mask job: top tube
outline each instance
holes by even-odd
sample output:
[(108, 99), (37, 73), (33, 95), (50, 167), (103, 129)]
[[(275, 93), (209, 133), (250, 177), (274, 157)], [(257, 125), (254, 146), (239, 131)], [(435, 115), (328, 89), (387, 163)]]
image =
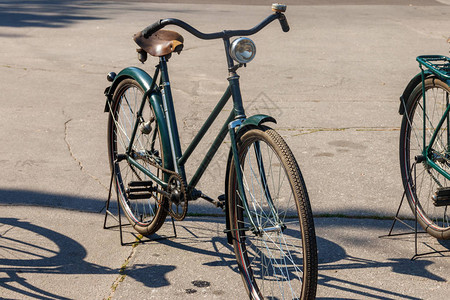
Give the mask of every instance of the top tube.
[(247, 30), (225, 30), (221, 32), (209, 33), (205, 33), (201, 32), (185, 22), (181, 20), (172, 18), (162, 19), (156, 22), (142, 30), (142, 34), (146, 39), (155, 32), (160, 29), (168, 25), (175, 25), (181, 27), (195, 36), (201, 39), (207, 40), (220, 38), (224, 39), (229, 38), (235, 36), (247, 36), (252, 35), (258, 32), (270, 23), (276, 19), (285, 19), (285, 16), (281, 13), (277, 12), (269, 16), (265, 19), (259, 24), (252, 28)]

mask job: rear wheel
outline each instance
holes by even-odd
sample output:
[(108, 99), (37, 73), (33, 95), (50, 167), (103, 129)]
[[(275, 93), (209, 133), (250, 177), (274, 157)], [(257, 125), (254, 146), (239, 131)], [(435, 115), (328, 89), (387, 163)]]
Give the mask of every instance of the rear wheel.
[[(433, 77), (425, 80), (425, 104), (424, 106), (422, 83), (418, 84), (409, 98), (402, 122), (400, 140), (400, 162), (402, 179), (408, 201), (413, 213), (417, 210), (417, 219), (421, 226), (431, 235), (440, 239), (450, 239), (450, 210), (448, 205), (450, 201), (445, 202), (445, 197), (450, 200), (450, 196), (442, 196), (446, 193), (450, 194), (450, 182), (431, 165), (434, 164), (448, 174), (450, 170), (450, 151), (449, 144), (450, 138), (449, 125), (450, 121), (447, 115), (440, 129), (437, 133), (433, 146), (428, 152), (428, 160), (423, 156), (424, 142), (428, 145), (449, 103), (450, 88), (445, 83)], [(441, 196), (437, 203), (433, 198), (438, 192)]]
[[(114, 182), (122, 208), (133, 227), (140, 233), (146, 235), (156, 232), (162, 225), (167, 215), (167, 199), (160, 194), (156, 192), (157, 185), (153, 180), (133, 165), (123, 158), (127, 151), (144, 93), (144, 91), (136, 81), (131, 79), (126, 79), (119, 84), (114, 93), (110, 111), (108, 126), (108, 141), (109, 157), (111, 169), (114, 174)], [(148, 101), (146, 102), (131, 151), (131, 157), (144, 167), (162, 179), (163, 174), (155, 165), (163, 167), (163, 153), (160, 139), (160, 135), (154, 113)]]
[(239, 193), (234, 163), (231, 163), (228, 180), (229, 184), (228, 189), (230, 227), (233, 237), (234, 248), (240, 271), (249, 296), (254, 299), (314, 299), (316, 291), (317, 279), (317, 250), (313, 218), (305, 185), (298, 166), (290, 150), (282, 138), (273, 130), (267, 127), (251, 129), (242, 135), (238, 141), (238, 149), (243, 179), (245, 194), (248, 204), (249, 213), (255, 226), (253, 227)]

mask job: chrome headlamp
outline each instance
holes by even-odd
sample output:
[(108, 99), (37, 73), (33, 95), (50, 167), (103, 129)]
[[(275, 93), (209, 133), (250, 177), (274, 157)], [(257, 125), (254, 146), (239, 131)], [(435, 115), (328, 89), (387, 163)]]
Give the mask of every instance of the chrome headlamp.
[(245, 64), (251, 61), (254, 57), (256, 53), (256, 47), (254, 43), (251, 39), (245, 37), (241, 37), (236, 39), (231, 43), (230, 50), (230, 55), (233, 59), (234, 60), (239, 63)]

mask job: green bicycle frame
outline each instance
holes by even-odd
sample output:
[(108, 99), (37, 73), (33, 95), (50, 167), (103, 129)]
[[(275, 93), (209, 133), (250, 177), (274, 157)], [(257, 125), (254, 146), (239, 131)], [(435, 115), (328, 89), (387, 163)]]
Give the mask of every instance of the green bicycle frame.
[[(231, 89), (229, 86), (224, 94), (184, 153), (182, 154), (175, 113), (167, 70), (167, 62), (165, 58), (161, 58), (160, 63), (156, 68), (155, 74), (148, 90), (144, 93), (140, 108), (137, 114), (137, 119), (140, 120), (142, 116), (142, 112), (147, 100), (151, 94), (156, 92), (156, 79), (161, 70), (161, 90), (162, 102), (155, 106), (161, 105), (162, 109), (159, 116), (164, 121), (167, 126), (166, 132), (169, 138), (170, 147), (166, 150), (170, 151), (168, 156), (172, 163), (172, 167), (183, 179), (186, 184), (187, 181), (184, 166), (189, 157), (200, 142), (231, 96)], [(215, 139), (206, 155), (188, 185), (188, 192), (192, 191), (204, 173), (219, 147), (225, 138), (228, 130), (228, 124), (235, 118), (235, 114), (233, 110)], [(139, 125), (137, 121), (134, 125), (128, 148), (127, 157), (128, 162), (137, 168), (152, 179), (159, 185), (166, 188), (168, 184), (162, 180), (132, 157), (132, 146), (134, 142)]]
[[(243, 106), (239, 83), (239, 76), (235, 73), (236, 69), (231, 58), (227, 52), (227, 60), (230, 72), (228, 79), (229, 85), (221, 98), (183, 154), (181, 147), (167, 66), (167, 57), (160, 57), (160, 61), (155, 70), (153, 79), (142, 70), (135, 68), (128, 68), (119, 73), (118, 78), (113, 84), (108, 93), (110, 99), (118, 83), (125, 78), (135, 78), (145, 90), (139, 109), (136, 114), (137, 120), (134, 125), (126, 156), (128, 163), (140, 170), (163, 188), (167, 188), (168, 175), (166, 175), (161, 179), (146, 168), (135, 159), (132, 146), (135, 140), (145, 105), (148, 101), (153, 108), (163, 140), (164, 162), (165, 167), (179, 174), (187, 187), (187, 197), (189, 201), (202, 196), (195, 188), (228, 133), (230, 134), (232, 158), (235, 166), (239, 196), (252, 226), (252, 230), (258, 230), (250, 214), (243, 181), (242, 171), (237, 148), (237, 139), (238, 133), (248, 127), (257, 127), (266, 122), (277, 122), (272, 117), (265, 115), (256, 115), (246, 118)], [(233, 108), (193, 176), (189, 182), (186, 181), (185, 164), (231, 97), (233, 101)], [(261, 174), (261, 180), (272, 215), (278, 220), (278, 216), (273, 205), (272, 201), (264, 174)], [(229, 48), (229, 39), (224, 39), (225, 49)], [(259, 147), (255, 147), (257, 157), (261, 157)], [(259, 170), (264, 173), (264, 166), (259, 162)], [(160, 85), (156, 85), (158, 75), (160, 79)]]
[[(234, 103), (238, 103), (234, 107), (209, 149), (203, 160), (196, 171), (188, 185), (188, 191), (193, 191), (221, 144), (225, 138), (228, 131), (228, 124), (234, 119), (236, 119), (236, 113), (240, 115), (243, 120), (245, 117), (242, 106), (242, 102), (238, 82), (238, 75), (230, 79), (230, 84), (221, 98), (184, 153), (181, 150), (180, 140), (178, 130), (168, 74), (166, 58), (162, 57), (160, 60), (160, 64), (156, 67), (155, 74), (149, 89), (144, 93), (141, 105), (137, 115), (137, 119), (141, 118), (142, 112), (149, 95), (155, 92), (155, 86), (156, 79), (160, 70), (161, 76), (161, 86), (162, 106), (164, 114), (164, 119), (167, 125), (167, 134), (169, 135), (170, 147), (170, 154), (173, 164), (173, 170), (177, 172), (187, 184), (187, 181), (184, 166), (190, 156), (211, 126), (232, 95)], [(128, 162), (143, 172), (163, 187), (167, 187), (167, 183), (164, 182), (154, 174), (148, 170), (132, 157), (131, 153), (137, 130), (140, 122), (136, 122), (129, 143), (127, 158)]]

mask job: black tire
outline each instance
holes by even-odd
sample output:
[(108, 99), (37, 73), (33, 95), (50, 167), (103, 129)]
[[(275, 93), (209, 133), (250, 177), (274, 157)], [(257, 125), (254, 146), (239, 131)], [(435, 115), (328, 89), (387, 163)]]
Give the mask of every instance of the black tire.
[[(228, 205), (230, 221), (230, 229), (232, 233), (234, 250), (243, 281), (250, 298), (255, 299), (315, 299), (317, 280), (317, 250), (314, 224), (307, 191), (300, 170), (292, 153), (282, 138), (273, 130), (267, 127), (259, 127), (248, 130), (238, 140), (238, 149), (246, 196), (248, 200), (250, 213), (253, 217), (258, 230), (252, 230), (237, 188), (236, 170), (232, 161), (228, 176)], [(256, 159), (258, 146), (261, 154), (259, 167)], [(274, 210), (270, 209), (268, 198), (272, 199)], [(263, 188), (265, 180), (268, 189)], [(276, 225), (276, 217), (281, 221)], [(280, 256), (280, 251), (285, 254)], [(277, 212), (271, 215), (273, 211)]]
[[(134, 79), (127, 79), (120, 82), (113, 95), (108, 124), (108, 146), (111, 171), (115, 173), (114, 183), (121, 206), (127, 218), (136, 231), (144, 235), (155, 233), (163, 224), (167, 215), (167, 199), (155, 191), (136, 192), (136, 189), (149, 189), (149, 185), (144, 187), (143, 183), (151, 183), (153, 187), (157, 186), (148, 176), (124, 159), (115, 164), (118, 155), (126, 153), (136, 118), (143, 96), (144, 92), (140, 85)], [(132, 154), (135, 160), (160, 178), (163, 176), (161, 171), (149, 162), (156, 163), (163, 167), (163, 154), (161, 142), (153, 111), (148, 100), (143, 111), (141, 125), (147, 125), (145, 129), (138, 129), (136, 135), (133, 146)], [(137, 193), (143, 198), (142, 194), (148, 194), (145, 198), (134, 199)], [(134, 190), (130, 196), (130, 188)], [(146, 132), (151, 128), (150, 134)]]
[[(450, 209), (446, 206), (435, 206), (432, 197), (437, 191), (438, 187), (450, 187), (450, 181), (448, 180), (429, 165), (426, 160), (416, 163), (416, 157), (420, 157), (423, 153), (424, 119), (426, 120), (426, 131), (425, 135), (426, 143), (429, 142), (448, 105), (450, 89), (445, 83), (434, 77), (425, 79), (425, 119), (424, 115), (424, 109), (422, 83), (418, 84), (412, 92), (408, 100), (402, 122), (400, 136), (400, 162), (402, 179), (408, 202), (414, 214), (417, 207), (417, 218), (420, 225), (431, 235), (439, 239), (450, 239)], [(431, 160), (446, 172), (450, 172), (449, 125), (448, 117), (443, 123), (429, 156)]]

